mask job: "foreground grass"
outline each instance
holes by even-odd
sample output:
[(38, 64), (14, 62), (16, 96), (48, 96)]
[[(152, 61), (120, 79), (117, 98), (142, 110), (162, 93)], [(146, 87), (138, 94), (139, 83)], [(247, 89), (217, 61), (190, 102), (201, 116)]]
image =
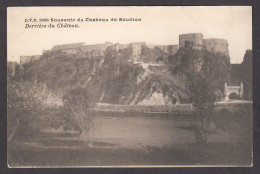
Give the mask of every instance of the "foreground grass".
[[(224, 165), (247, 166), (251, 165), (251, 154), (250, 149), (247, 144), (217, 143), (208, 143), (204, 145), (192, 144), (178, 144), (162, 147), (155, 147), (145, 146), (131, 149), (123, 147), (118, 147), (111, 144), (98, 141), (94, 141), (94, 147), (90, 148), (83, 142), (63, 140), (62, 139), (53, 141), (48, 139), (42, 140), (13, 141), (8, 148), (8, 163), (10, 167), (54, 167), (85, 166), (148, 166), (153, 165), (157, 166), (166, 165)], [(37, 147), (35, 144), (41, 145)]]
[[(181, 165), (209, 165), (242, 166), (250, 166), (252, 159), (252, 129), (251, 114), (246, 110), (243, 112), (236, 112), (232, 114), (228, 112), (220, 113), (213, 118), (217, 119), (215, 122), (218, 128), (214, 127), (210, 132), (208, 143), (201, 145), (196, 144), (193, 128), (191, 127), (192, 119), (181, 115), (173, 115), (170, 117), (160, 117), (154, 116), (152, 117), (136, 115), (132, 116), (125, 115), (121, 116), (100, 115), (95, 118), (95, 132), (94, 147), (90, 148), (84, 143), (77, 141), (78, 134), (57, 134), (53, 133), (38, 134), (34, 135), (33, 133), (26, 139), (21, 138), (20, 140), (16, 139), (8, 143), (8, 163), (10, 167), (51, 167), (88, 166), (151, 166), (172, 165), (176, 166)], [(50, 118), (58, 118), (51, 115)]]

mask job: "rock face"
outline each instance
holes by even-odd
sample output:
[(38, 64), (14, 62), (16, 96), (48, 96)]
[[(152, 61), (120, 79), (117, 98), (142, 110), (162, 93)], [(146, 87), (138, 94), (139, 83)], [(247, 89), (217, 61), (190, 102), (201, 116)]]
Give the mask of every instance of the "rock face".
[(218, 53), (213, 53), (205, 50), (201, 51), (194, 49), (189, 48), (191, 47), (183, 47), (185, 48), (180, 48), (178, 52), (173, 56), (169, 56), (168, 60), (169, 64), (169, 69), (174, 75), (178, 74), (178, 75), (183, 77), (184, 78), (191, 77), (195, 74), (199, 74), (211, 82), (212, 86), (216, 87), (216, 91), (218, 99), (220, 99), (224, 97), (224, 86), (225, 82), (229, 82), (230, 80), (230, 58), (225, 55)]
[[(23, 71), (22, 75), (15, 75), (11, 77), (14, 80), (23, 80), (42, 87), (38, 89), (44, 89), (48, 96), (45, 103), (62, 103), (62, 96), (72, 89), (79, 87), (86, 89), (93, 101), (102, 103), (134, 105), (150, 105), (159, 104), (168, 105), (180, 103), (185, 103), (189, 102), (189, 94), (186, 77), (194, 71), (198, 73), (203, 73), (213, 79), (220, 89), (224, 87), (221, 83), (225, 81), (228, 76), (229, 65), (224, 56), (206, 52), (202, 52), (197, 50), (182, 48), (173, 56), (169, 57), (159, 49), (155, 49), (143, 48), (142, 57), (142, 63), (136, 63), (131, 60), (131, 52), (127, 49), (120, 50), (116, 52), (106, 52), (105, 56), (86, 58), (76, 58), (58, 51), (43, 55), (40, 59), (20, 66)], [(153, 61), (148, 62), (150, 56)], [(168, 61), (167, 65), (163, 63)]]
[(169, 55), (160, 49), (161, 48), (156, 47), (152, 49), (149, 48), (145, 46), (142, 47), (142, 51), (141, 58), (139, 60), (146, 63), (165, 63), (166, 60)]
[[(84, 87), (90, 94), (92, 99), (97, 102), (116, 104), (130, 104), (134, 105), (139, 104), (167, 104), (188, 102), (188, 99), (184, 79), (178, 76), (179, 75), (174, 76), (167, 70), (167, 66), (158, 66), (158, 67), (145, 63), (135, 63), (128, 60), (131, 58), (128, 50), (121, 50), (117, 52), (107, 52), (105, 56), (92, 58), (83, 58), (79, 59), (71, 57), (58, 51), (49, 55), (45, 55), (39, 60), (22, 65), (23, 73), (22, 75), (12, 77), (13, 80), (23, 80), (38, 85), (42, 92), (42, 88), (48, 94), (45, 103), (50, 103), (61, 104), (62, 96), (75, 87)], [(150, 52), (149, 54), (154, 54)]]

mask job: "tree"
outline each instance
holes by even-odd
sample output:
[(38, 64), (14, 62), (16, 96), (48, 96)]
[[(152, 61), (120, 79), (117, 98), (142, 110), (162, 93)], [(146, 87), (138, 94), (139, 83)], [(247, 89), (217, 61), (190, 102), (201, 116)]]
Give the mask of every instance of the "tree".
[(241, 68), (242, 68), (241, 71), (242, 72), (241, 75), (242, 76), (241, 79), (243, 83), (244, 87), (244, 98), (250, 100), (252, 100), (253, 96), (252, 97), (253, 81), (253, 69), (252, 54), (252, 50), (247, 50), (243, 60)]
[(193, 78), (194, 75), (198, 73), (200, 74), (210, 81), (211, 86), (214, 86), (217, 91), (218, 91), (218, 95), (217, 96), (219, 100), (224, 99), (225, 95), (224, 94), (224, 84), (230, 80), (230, 64), (229, 57), (226, 56), (220, 53), (214, 53), (207, 51), (201, 51), (194, 49), (189, 48), (191, 47), (187, 47), (183, 48), (180, 48), (177, 53), (173, 56), (169, 56), (168, 61), (169, 62), (168, 66), (170, 71), (174, 74), (178, 74), (181, 76), (185, 77), (189, 77), (188, 80)]
[(68, 94), (64, 95), (63, 98), (63, 104), (66, 111), (68, 111), (69, 115), (79, 128), (80, 132), (79, 140), (86, 142), (88, 142), (89, 146), (92, 146), (93, 126), (94, 126), (93, 119), (94, 113), (90, 109), (95, 106), (95, 105), (90, 98), (85, 88), (77, 87), (68, 92)]
[(209, 126), (212, 120), (213, 116), (213, 112), (215, 104), (216, 98), (215, 87), (209, 82), (211, 81), (204, 77), (200, 74), (196, 74), (191, 78), (189, 78), (190, 99), (193, 105), (194, 111), (194, 118), (195, 116), (194, 122), (194, 126), (195, 136), (198, 143), (205, 143), (207, 139), (209, 132)]
[(194, 128), (195, 132), (196, 140), (200, 143), (206, 142), (209, 131), (209, 126), (212, 120), (213, 116), (213, 112), (215, 104), (216, 99), (220, 100), (224, 98), (224, 83), (230, 81), (230, 58), (222, 53), (215, 53), (207, 51), (202, 51), (193, 49), (189, 43), (186, 43), (184, 48), (180, 48), (177, 53), (173, 56), (169, 56), (168, 59), (169, 64), (168, 65), (170, 71), (174, 74), (178, 74), (186, 79), (186, 83), (189, 90), (189, 101), (193, 104), (195, 117), (194, 122)]
[(41, 105), (43, 101), (45, 96), (37, 91), (39, 91), (39, 90), (36, 85), (34, 85), (31, 83), (26, 82), (19, 80), (10, 80), (9, 78), (7, 85), (7, 107), (8, 115), (7, 113), (8, 119), (8, 141), (11, 141), (14, 136), (15, 135), (19, 135), (21, 139), (31, 134), (35, 127), (38, 127), (35, 124), (33, 116), (35, 116), (36, 111)]

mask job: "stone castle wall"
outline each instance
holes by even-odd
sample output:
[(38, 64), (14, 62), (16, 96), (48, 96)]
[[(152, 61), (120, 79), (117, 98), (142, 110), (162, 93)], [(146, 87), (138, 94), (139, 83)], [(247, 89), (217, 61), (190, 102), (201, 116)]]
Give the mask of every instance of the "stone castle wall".
[(32, 56), (20, 56), (20, 63), (22, 64), (30, 62), (34, 60), (36, 60), (40, 59), (41, 55), (34, 55)]
[(131, 50), (133, 58), (140, 58), (141, 57), (142, 45), (136, 44), (130, 44), (129, 46)]
[(67, 49), (78, 48), (82, 46), (84, 46), (85, 43), (83, 42), (79, 43), (69, 44), (58, 45), (52, 46), (54, 47), (50, 50), (62, 50)]
[(195, 49), (201, 50), (203, 41), (203, 34), (201, 33), (191, 33), (189, 34), (183, 34), (179, 35), (179, 47), (182, 48), (180, 47), (185, 47), (186, 44), (190, 44), (191, 47)]
[(205, 50), (212, 52), (219, 52), (223, 53), (227, 56), (229, 56), (228, 44), (227, 40), (223, 39), (213, 38), (209, 38), (211, 39), (205, 39), (203, 40), (203, 44), (202, 49)]
[[(169, 55), (174, 55), (181, 47), (190, 46), (194, 49), (201, 50), (206, 50), (212, 52), (220, 52), (224, 54), (229, 57), (228, 42), (224, 39), (215, 38), (207, 39), (203, 39), (203, 33), (189, 33), (187, 34), (183, 34), (179, 35), (179, 45), (146, 45), (146, 42), (132, 42), (128, 44), (120, 44), (118, 43), (114, 44), (110, 42), (107, 42), (103, 44), (87, 45), (86, 46), (84, 42), (72, 44), (56, 45), (50, 50), (43, 50), (42, 53), (53, 52), (51, 51), (60, 50), (64, 53), (71, 55), (76, 55), (73, 57), (78, 58), (91, 57), (104, 56), (106, 51), (117, 51), (128, 48), (131, 51), (133, 59), (141, 57), (142, 53), (142, 46), (146, 46), (151, 49), (158, 48)], [(37, 59), (41, 57), (39, 56), (37, 57), (33, 56), (20, 56), (20, 63), (26, 63)]]
[(127, 44), (121, 44), (117, 43), (115, 44), (107, 47), (108, 52), (109, 51), (117, 51), (128, 48), (130, 46)]
[(78, 54), (78, 48), (71, 48), (67, 49), (61, 50), (62, 52), (67, 54), (74, 55)]
[(154, 48), (157, 48), (155, 47), (159, 48), (166, 53), (170, 55), (174, 55), (178, 50), (179, 49), (179, 45), (154, 45)]
[(219, 38), (215, 38), (203, 39), (203, 34), (201, 33), (192, 33), (188, 34), (183, 34), (179, 35), (179, 47), (185, 47), (186, 44), (189, 44), (192, 48), (200, 50), (205, 50), (216, 53), (217, 52), (224, 53), (228, 58), (229, 56), (228, 44), (227, 40)]

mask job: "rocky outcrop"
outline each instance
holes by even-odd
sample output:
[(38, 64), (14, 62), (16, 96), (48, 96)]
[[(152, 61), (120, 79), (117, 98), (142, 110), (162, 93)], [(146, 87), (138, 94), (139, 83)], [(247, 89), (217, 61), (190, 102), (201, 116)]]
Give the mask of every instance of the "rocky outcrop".
[[(131, 52), (127, 49), (120, 50), (116, 52), (106, 52), (105, 56), (85, 58), (77, 58), (58, 51), (45, 54), (40, 59), (20, 66), (23, 71), (22, 75), (14, 75), (12, 79), (30, 82), (39, 86), (40, 92), (46, 92), (46, 99), (45, 103), (52, 103), (61, 104), (62, 96), (72, 89), (79, 87), (86, 89), (93, 101), (103, 103), (133, 105), (149, 105), (160, 104), (168, 105), (189, 102), (189, 92), (187, 86), (187, 76), (193, 73), (202, 73), (209, 78), (215, 79), (213, 81), (220, 89), (224, 88), (224, 83), (227, 79), (229, 75), (229, 63), (225, 56), (207, 52), (203, 52), (187, 48), (182, 48), (173, 56), (169, 57), (158, 48), (154, 49), (144, 48), (142, 56), (146, 61), (134, 62), (131, 58)], [(152, 63), (148, 61), (149, 57), (153, 60)], [(168, 62), (168, 64), (163, 64), (163, 62)]]
[(224, 86), (225, 82), (230, 82), (230, 69), (231, 65), (230, 64), (229, 57), (219, 53), (214, 53), (207, 51), (201, 51), (187, 47), (185, 48), (180, 48), (178, 52), (173, 56), (169, 56), (168, 60), (169, 64), (169, 69), (174, 75), (178, 75), (184, 78), (192, 78), (195, 74), (199, 74), (209, 81), (214, 88), (216, 88), (216, 93), (218, 93), (218, 99), (224, 98)]

